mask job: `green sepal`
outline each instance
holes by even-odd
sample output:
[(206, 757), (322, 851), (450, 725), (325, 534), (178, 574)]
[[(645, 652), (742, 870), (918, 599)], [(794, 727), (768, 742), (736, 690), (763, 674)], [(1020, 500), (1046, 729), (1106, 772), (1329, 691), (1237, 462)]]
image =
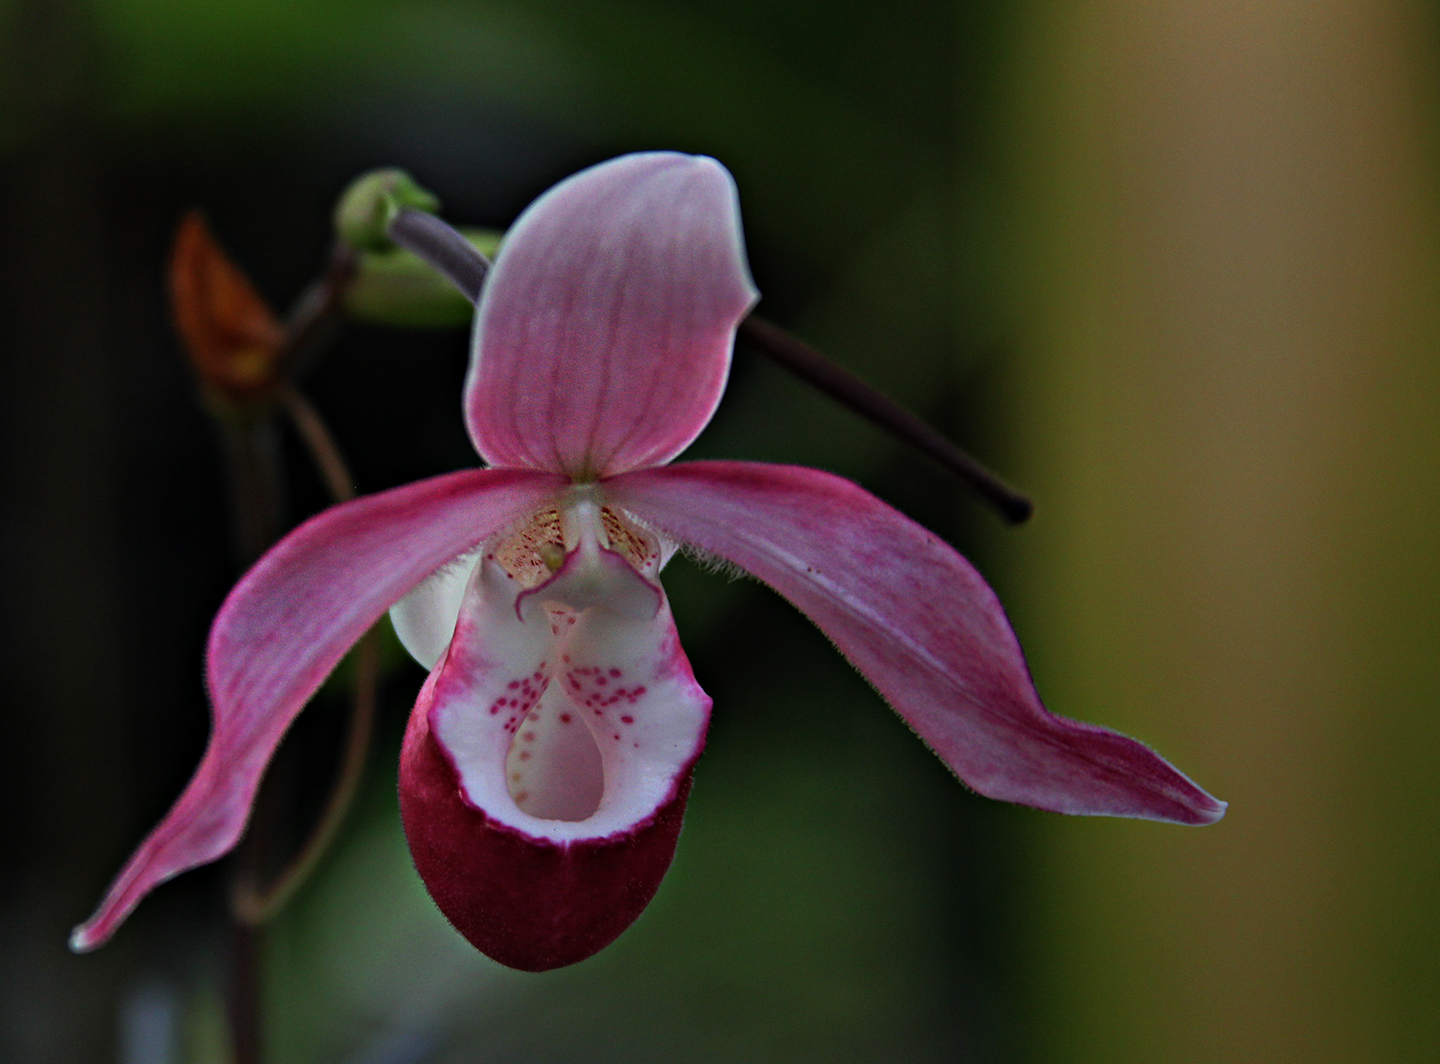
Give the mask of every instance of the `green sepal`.
[[(363, 250), (357, 255), (356, 270), (345, 297), (345, 309), (355, 318), (380, 324), (416, 328), (462, 327), (470, 324), (474, 308), (452, 283), (411, 252), (391, 246), (388, 250)], [(482, 255), (492, 259), (504, 234), (495, 231), (468, 229), (460, 231)]]

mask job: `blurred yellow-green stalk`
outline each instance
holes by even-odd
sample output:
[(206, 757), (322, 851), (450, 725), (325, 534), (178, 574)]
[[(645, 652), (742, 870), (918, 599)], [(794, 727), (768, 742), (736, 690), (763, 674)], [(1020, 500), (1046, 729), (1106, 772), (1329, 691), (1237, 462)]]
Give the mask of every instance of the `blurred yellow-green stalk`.
[(1023, 590), (1022, 627), (1053, 706), (1145, 736), (1233, 804), (1225, 821), (1207, 832), (1157, 831), (1143, 824), (1045, 822), (1041, 906), (1031, 929), (1042, 1059), (1059, 1062), (1432, 1061), (1440, 1049), (1440, 810), (1434, 784), (1440, 741), (1440, 283), (1434, 11), (1406, 3), (1190, 3), (1083, 0), (1035, 6), (1019, 68), (1023, 135), (1018, 140), (1031, 271), (1020, 284), (1031, 316), (1014, 375), (1016, 473), (1043, 499), (1040, 515), (1005, 564)]

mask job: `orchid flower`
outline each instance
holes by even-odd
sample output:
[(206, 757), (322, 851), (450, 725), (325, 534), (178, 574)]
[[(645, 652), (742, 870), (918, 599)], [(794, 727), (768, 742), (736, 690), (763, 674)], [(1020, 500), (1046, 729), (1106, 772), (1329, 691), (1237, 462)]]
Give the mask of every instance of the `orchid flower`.
[(410, 718), (399, 765), (401, 814), (416, 868), (441, 911), (479, 950), (512, 967), (541, 971), (587, 958), (619, 935), (647, 905), (671, 861), (711, 708), (683, 653), (658, 574), (678, 545), (750, 572), (804, 612), (960, 779), (983, 795), (1049, 810), (1203, 824), (1219, 819), (1225, 807), (1145, 746), (1112, 731), (1049, 714), (1038, 699), (1018, 644), (994, 593), (955, 549), (849, 481), (816, 469), (720, 460), (669, 465), (711, 419), (726, 382), (736, 327), (757, 299), (745, 262), (735, 186), (714, 159), (656, 152), (618, 158), (566, 179), (529, 206), (508, 234), (478, 303), (463, 414), (484, 467), (435, 477), (331, 508), (289, 533), (244, 576), (218, 612), (207, 648), (214, 726), (202, 764), (176, 805), (136, 852), (91, 920), (74, 932), (74, 949), (95, 948), (160, 881), (226, 853), (240, 837), (260, 778), (288, 725), (352, 644), (388, 609), (402, 643), (430, 671)]

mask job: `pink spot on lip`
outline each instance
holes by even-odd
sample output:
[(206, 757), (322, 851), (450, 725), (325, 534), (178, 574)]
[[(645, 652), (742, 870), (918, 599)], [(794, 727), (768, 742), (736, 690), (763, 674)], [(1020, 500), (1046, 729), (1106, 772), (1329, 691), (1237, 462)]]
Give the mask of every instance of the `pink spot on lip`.
[(522, 738), (528, 742), (534, 742), (537, 733), (532, 730), (523, 734)]
[(515, 689), (520, 687), (520, 681), (516, 680), (512, 680), (506, 685), (510, 689)]
[(559, 718), (562, 723), (570, 723), (572, 718), (570, 714), (566, 713), (562, 713)]
[(609, 671), (609, 674), (611, 677), (618, 678), (623, 674), (621, 669), (612, 667)]
[(520, 760), (528, 760), (532, 757), (530, 751), (521, 751), (519, 755)]
[(623, 723), (628, 724), (634, 724), (634, 718), (629, 715), (622, 715), (620, 719)]

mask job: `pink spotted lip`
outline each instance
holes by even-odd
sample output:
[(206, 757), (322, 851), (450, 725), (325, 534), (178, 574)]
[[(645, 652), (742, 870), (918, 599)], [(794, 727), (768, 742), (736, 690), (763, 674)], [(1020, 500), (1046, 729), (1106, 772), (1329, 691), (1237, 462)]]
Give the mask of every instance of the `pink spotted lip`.
[(632, 923), (651, 900), (673, 856), (692, 779), (688, 769), (674, 781), (672, 794), (644, 821), (618, 836), (564, 843), (532, 836), (498, 823), (463, 798), (453, 766), (429, 731), (427, 693), (422, 692), (407, 730), (400, 767), (401, 814), (416, 867), (441, 912), (477, 948), (499, 962), (525, 971), (543, 971), (582, 961), (610, 943)]

